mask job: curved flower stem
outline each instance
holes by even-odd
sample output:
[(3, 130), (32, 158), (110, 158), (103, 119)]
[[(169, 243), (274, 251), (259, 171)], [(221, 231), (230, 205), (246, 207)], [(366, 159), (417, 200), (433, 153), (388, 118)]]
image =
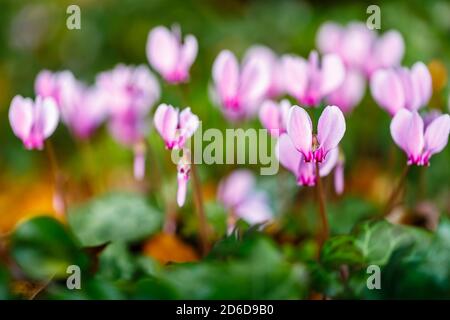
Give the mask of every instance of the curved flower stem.
[(54, 198), (53, 201), (56, 212), (65, 216), (66, 212), (66, 201), (64, 187), (63, 178), (60, 172), (55, 153), (52, 143), (48, 139), (45, 142), (45, 148), (48, 159), (50, 163), (50, 167), (53, 175), (53, 179), (55, 190)]
[(196, 166), (193, 162), (191, 165), (191, 170), (193, 181), (193, 186), (195, 201), (194, 201), (199, 221), (199, 226), (200, 240), (203, 254), (206, 254), (209, 249), (208, 236), (208, 228), (207, 221), (204, 209), (202, 193), (200, 181), (196, 168)]
[(397, 199), (400, 193), (403, 189), (409, 169), (410, 166), (407, 165), (404, 169), (400, 178), (396, 186), (393, 190), (386, 204), (384, 212), (384, 216), (388, 215), (392, 209), (392, 208), (395, 204), (395, 202)]
[(322, 232), (319, 238), (319, 243), (321, 248), (322, 245), (328, 237), (329, 235), (329, 229), (327, 215), (326, 216), (325, 196), (322, 184), (322, 181), (319, 173), (319, 163), (317, 162), (315, 163), (316, 175), (316, 194), (319, 206), (319, 214), (322, 224)]

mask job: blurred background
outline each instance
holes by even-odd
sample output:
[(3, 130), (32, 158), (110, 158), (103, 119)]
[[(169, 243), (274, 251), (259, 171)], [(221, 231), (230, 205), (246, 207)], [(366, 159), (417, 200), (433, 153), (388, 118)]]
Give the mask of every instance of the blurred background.
[[(145, 48), (148, 32), (157, 25), (170, 26), (177, 22), (184, 34), (191, 33), (197, 37), (199, 45), (198, 56), (192, 68), (189, 89), (190, 106), (203, 122), (204, 129), (210, 127), (224, 129), (229, 126), (218, 108), (211, 103), (208, 92), (213, 61), (221, 50), (228, 49), (242, 57), (246, 49), (255, 44), (267, 45), (279, 54), (290, 53), (306, 56), (314, 49), (317, 30), (323, 22), (333, 21), (345, 24), (351, 21), (367, 21), (366, 9), (374, 1), (314, 1), (198, 0), (53, 0), (0, 0), (0, 232), (9, 232), (19, 220), (42, 213), (54, 215), (52, 205), (52, 181), (45, 152), (25, 150), (20, 140), (13, 135), (7, 116), (11, 99), (17, 94), (34, 97), (34, 80), (40, 69), (71, 70), (77, 78), (89, 84), (93, 83), (98, 72), (110, 69), (119, 63), (148, 65)], [(348, 118), (346, 134), (342, 144), (346, 157), (346, 188), (345, 199), (329, 193), (329, 209), (332, 233), (339, 234), (349, 232), (356, 222), (375, 215), (380, 211), (406, 162), (404, 154), (394, 146), (389, 131), (390, 116), (376, 105), (367, 90), (364, 100)], [(148, 138), (153, 153), (149, 155), (148, 178), (145, 183), (135, 183), (132, 174), (132, 151), (114, 141), (105, 128), (101, 128), (87, 145), (74, 140), (65, 126), (60, 125), (51, 139), (67, 182), (70, 203), (77, 204), (109, 190), (131, 190), (148, 195), (160, 210), (165, 211), (165, 196), (172, 199), (176, 185), (176, 167), (169, 161), (160, 138), (153, 130)], [(448, 113), (450, 54), (450, 2), (445, 0), (403, 1), (377, 1), (381, 9), (381, 33), (394, 28), (404, 36), (406, 49), (403, 64), (409, 67), (418, 60), (427, 64), (433, 76), (433, 97), (428, 107)], [(430, 168), (413, 167), (407, 181), (406, 207), (414, 213), (406, 223), (425, 227), (450, 211), (450, 147), (433, 157)], [(280, 176), (259, 177), (258, 185), (269, 192), (275, 215), (287, 214), (286, 230), (298, 239), (310, 234), (316, 227), (312, 192), (297, 189), (293, 176), (282, 171), (287, 197), (293, 198), (300, 192), (305, 196), (285, 210), (278, 191)], [(204, 166), (199, 167), (209, 218), (224, 232), (226, 218), (214, 204), (218, 180), (236, 167), (224, 165)], [(75, 3), (81, 8), (81, 30), (66, 29), (67, 7)], [(182, 103), (176, 88), (167, 85), (159, 78), (162, 89), (162, 101), (178, 105)], [(182, 226), (181, 232), (190, 242), (195, 229), (188, 219)], [(189, 203), (180, 212), (190, 216), (193, 205)], [(256, 119), (243, 127), (261, 127)], [(157, 178), (162, 180), (161, 189), (154, 190)], [(188, 250), (186, 261), (197, 255)], [(287, 215), (298, 211), (312, 214), (300, 215)], [(289, 241), (289, 236), (283, 235), (279, 242)], [(426, 207), (425, 214), (418, 204)], [(331, 189), (328, 179), (325, 186)]]
[[(8, 216), (16, 212), (37, 212), (51, 209), (47, 175), (48, 164), (43, 152), (27, 152), (12, 132), (6, 115), (13, 95), (34, 96), (33, 87), (35, 76), (42, 69), (58, 70), (69, 69), (82, 81), (92, 83), (97, 73), (112, 68), (118, 63), (133, 64), (148, 64), (145, 54), (145, 45), (149, 30), (158, 25), (170, 26), (179, 23), (184, 33), (193, 33), (199, 40), (199, 53), (191, 72), (190, 92), (191, 108), (202, 118), (204, 127), (226, 128), (227, 124), (218, 109), (211, 104), (208, 93), (212, 63), (220, 50), (229, 49), (240, 56), (253, 44), (265, 44), (278, 53), (293, 53), (305, 56), (315, 47), (316, 32), (322, 23), (330, 20), (345, 24), (354, 20), (363, 21), (367, 19), (366, 9), (370, 2), (360, 1), (344, 1), (337, 4), (332, 1), (313, 2), (305, 1), (193, 1), (185, 0), (157, 1), (106, 0), (102, 1), (22, 1), (2, 0), (0, 16), (0, 151), (0, 229), (9, 228), (15, 219)], [(429, 65), (433, 76), (434, 94), (430, 107), (446, 111), (448, 92), (447, 73), (450, 63), (450, 4), (446, 1), (434, 0), (426, 2), (418, 1), (387, 1), (379, 3), (381, 10), (381, 32), (391, 29), (398, 29), (406, 40), (406, 51), (403, 64), (409, 66), (419, 59)], [(347, 163), (348, 189), (377, 201), (390, 185), (397, 166), (403, 166), (403, 156), (399, 150), (392, 150), (388, 126), (389, 116), (376, 106), (367, 91), (364, 102), (353, 112), (343, 144)], [(97, 172), (101, 163), (101, 174), (110, 178), (109, 184), (126, 187), (123, 178), (130, 174), (131, 152), (113, 141), (105, 130), (100, 130), (92, 142), (89, 163)], [(432, 166), (426, 170), (427, 192), (442, 209), (448, 208), (450, 151), (448, 147), (444, 152), (433, 158)], [(82, 183), (82, 153), (64, 126), (60, 125), (52, 139), (57, 148), (57, 157), (75, 181)], [(78, 4), (81, 10), (81, 30), (66, 29), (67, 7), (71, 4)], [(204, 166), (200, 170), (207, 182), (231, 170), (226, 166)], [(180, 106), (177, 91), (161, 82), (163, 89), (162, 100)], [(160, 140), (153, 131), (149, 139), (158, 149), (156, 157), (162, 157)], [(416, 184), (419, 173), (413, 172), (410, 183)], [(415, 199), (417, 188), (413, 187), (408, 195)], [(388, 161), (394, 161), (395, 165), (387, 166)], [(251, 125), (260, 126), (257, 120)]]

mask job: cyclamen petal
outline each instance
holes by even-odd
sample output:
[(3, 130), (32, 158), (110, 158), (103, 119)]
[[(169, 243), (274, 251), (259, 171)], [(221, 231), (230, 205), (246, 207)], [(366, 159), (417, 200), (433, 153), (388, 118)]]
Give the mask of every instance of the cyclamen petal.
[(212, 72), (215, 90), (215, 94), (225, 116), (230, 120), (240, 120), (254, 116), (259, 105), (266, 95), (270, 82), (270, 71), (269, 67), (265, 65), (263, 60), (257, 57), (247, 60), (240, 68), (237, 60), (233, 53), (225, 49), (219, 54), (214, 63)]
[(15, 96), (12, 101), (9, 111), (9, 118), (11, 126), (15, 135), (21, 139), (27, 149), (42, 149), (44, 144), (44, 140), (50, 136), (56, 129), (59, 119), (59, 112), (55, 102), (52, 97), (43, 98), (38, 96), (34, 102), (30, 99), (19, 96)]
[(251, 172), (251, 171), (244, 169), (240, 169), (234, 171), (219, 183), (217, 195), (218, 200), (223, 203), (226, 208), (230, 209), (238, 205), (244, 201), (251, 192), (255, 185), (255, 178)]
[(197, 55), (198, 45), (196, 38), (192, 35), (186, 35), (184, 43), (181, 43), (181, 38), (179, 30), (175, 27), (172, 31), (162, 26), (158, 26), (150, 31), (148, 37), (146, 51), (148, 60), (154, 69), (160, 73), (167, 82), (174, 84), (185, 82), (189, 79), (189, 70)]
[(166, 104), (161, 104), (157, 109), (154, 115), (154, 123), (155, 127), (165, 142), (167, 148), (170, 149), (176, 147), (177, 139), (176, 135), (177, 131), (178, 123), (178, 110), (171, 106)]
[(432, 84), (430, 72), (426, 66), (420, 62), (416, 62), (411, 69), (405, 68), (380, 69), (373, 74), (371, 78), (371, 87), (372, 95), (378, 104), (389, 112), (393, 117), (399, 109), (404, 108), (411, 110), (417, 110), (427, 104), (432, 94)]
[(284, 167), (290, 171), (298, 178), (298, 170), (301, 162), (303, 158), (301, 154), (294, 146), (292, 142), (290, 137), (286, 134), (282, 134), (279, 138), (276, 148), (276, 155), (279, 161), (282, 165)]
[(432, 80), (431, 75), (428, 69), (424, 63), (420, 62), (416, 62), (411, 69), (411, 75), (414, 88), (418, 93), (419, 99), (418, 108), (426, 105), (430, 99), (432, 94)]
[(232, 228), (237, 217), (240, 218), (251, 224), (256, 224), (265, 222), (271, 219), (273, 214), (269, 204), (267, 193), (263, 191), (256, 189), (255, 178), (251, 171), (244, 169), (240, 169), (234, 171), (225, 178), (220, 181), (217, 196), (218, 200), (230, 211), (229, 227)]
[(239, 93), (244, 104), (248, 105), (250, 109), (250, 113), (253, 113), (253, 108), (258, 106), (258, 104), (265, 95), (269, 87), (270, 81), (270, 71), (264, 63), (264, 61), (257, 57), (254, 57), (243, 64), (240, 81)]
[(302, 58), (291, 55), (286, 55), (282, 57), (282, 64), (283, 72), (285, 76), (285, 88), (286, 92), (298, 100), (302, 99), (306, 95), (306, 91), (308, 86), (308, 64), (306, 60)]
[(273, 213), (271, 208), (270, 208), (266, 193), (262, 192), (253, 192), (248, 195), (247, 199), (246, 199), (235, 208), (235, 212), (236, 216), (244, 220), (252, 225), (256, 224), (260, 224), (268, 221), (272, 219)]
[(317, 106), (323, 98), (341, 85), (345, 77), (345, 70), (343, 62), (338, 55), (332, 54), (327, 54), (322, 57), (321, 64), (319, 58), (317, 51), (312, 51), (309, 56), (308, 61), (302, 58), (291, 55), (287, 55), (283, 56), (282, 61), (283, 70), (285, 77), (284, 85), (286, 92), (298, 100), (302, 104), (309, 106)]
[(338, 55), (332, 54), (328, 54), (323, 56), (322, 61), (322, 71), (321, 76), (322, 80), (320, 89), (323, 96), (327, 95), (338, 88), (343, 82), (345, 78), (346, 71), (344, 65)]
[(392, 115), (395, 115), (398, 110), (404, 107), (406, 99), (404, 91), (401, 80), (396, 73), (392, 70), (380, 70), (374, 73), (371, 79), (370, 86), (373, 97), (378, 104)]
[(344, 116), (342, 112), (338, 107), (334, 106), (327, 106), (322, 113), (319, 119), (318, 124), (318, 130), (317, 137), (320, 148), (324, 152), (319, 152), (315, 159), (321, 163), (323, 157), (326, 157), (327, 153), (331, 150), (337, 147), (344, 135), (346, 130), (346, 125)]
[(336, 194), (341, 195), (344, 191), (344, 165), (342, 161), (338, 161), (338, 162), (335, 168), (334, 179), (334, 186)]
[(39, 95), (43, 97), (54, 96), (58, 95), (57, 94), (57, 89), (55, 81), (55, 77), (53, 73), (51, 71), (47, 70), (43, 70), (38, 73), (38, 74), (35, 80), (35, 89), (36, 95)]
[(279, 103), (279, 105), (273, 101), (267, 100), (261, 106), (259, 114), (259, 117), (262, 124), (269, 132), (272, 136), (277, 137), (282, 134), (286, 132), (287, 121), (289, 110), (291, 106), (288, 100), (284, 100)]
[(13, 98), (9, 111), (9, 120), (13, 131), (16, 136), (23, 140), (25, 140), (29, 136), (33, 126), (33, 121), (34, 116), (33, 107), (33, 101), (29, 98), (24, 98), (18, 95)]
[(317, 46), (322, 53), (330, 53), (337, 52), (339, 49), (344, 30), (339, 24), (331, 22), (325, 22), (319, 29), (317, 35), (316, 42)]
[(431, 122), (426, 129), (424, 134), (425, 144), (424, 149), (428, 156), (441, 152), (447, 144), (450, 131), (450, 117), (447, 113), (438, 117)]
[(419, 114), (415, 111), (410, 111), (402, 108), (393, 118), (391, 124), (391, 134), (395, 142), (400, 148), (404, 150), (407, 155), (409, 165), (415, 164), (420, 166), (425, 165), (429, 165), (430, 156), (441, 151), (442, 151), (448, 142), (448, 136), (450, 132), (450, 115), (441, 115), (430, 123), (424, 131), (424, 123)]
[(165, 104), (161, 104), (157, 109), (154, 116), (154, 123), (155, 127), (165, 142), (167, 149), (182, 149), (187, 139), (189, 139), (195, 132), (199, 126), (200, 123), (198, 117), (192, 113), (189, 107), (185, 108), (180, 114), (179, 110), (170, 105)]
[(284, 93), (284, 76), (281, 61), (275, 53), (269, 48), (265, 46), (260, 45), (256, 45), (249, 48), (246, 52), (243, 62), (244, 65), (250, 61), (254, 59), (259, 60), (263, 62), (263, 66), (267, 68), (267, 73), (269, 76), (269, 85), (266, 91), (265, 98), (274, 98), (279, 96)]
[(394, 30), (390, 30), (382, 35), (374, 42), (373, 47), (373, 52), (370, 58), (366, 63), (366, 71), (370, 74), (379, 68), (383, 68), (395, 66), (399, 65), (404, 55), (404, 47), (405, 47), (403, 38), (399, 32)]
[(38, 96), (35, 103), (35, 130), (42, 130), (43, 137), (47, 138), (52, 135), (56, 128), (58, 124), (59, 120), (59, 112), (56, 104), (53, 98), (42, 98)]
[(304, 155), (305, 159), (307, 162), (311, 161), (313, 156), (312, 149), (312, 125), (311, 120), (308, 114), (304, 109), (297, 106), (294, 106), (290, 109), (288, 117), (287, 130), (288, 134), (292, 141), (295, 148)]
[(338, 148), (333, 148), (335, 149), (330, 150), (327, 156), (323, 162), (319, 164), (319, 173), (321, 177), (325, 177), (326, 176), (335, 168), (338, 161), (339, 156), (339, 152)]
[(223, 50), (218, 56), (215, 61), (213, 65), (213, 79), (220, 99), (224, 106), (232, 108), (238, 102), (236, 101), (237, 97), (239, 84), (239, 66), (236, 58), (233, 53), (227, 50)]
[[(314, 162), (305, 162), (303, 156), (294, 146), (290, 137), (286, 134), (282, 134), (279, 139), (276, 148), (276, 155), (282, 166), (289, 170), (295, 175), (298, 185), (310, 186), (314, 186), (316, 182), (316, 168)], [(338, 161), (338, 155), (339, 153), (337, 148), (336, 148), (332, 150), (331, 149), (329, 154), (322, 163), (319, 164), (319, 173), (321, 177), (327, 176), (336, 165)]]
[(344, 113), (348, 113), (352, 111), (356, 105), (360, 103), (364, 95), (366, 87), (365, 80), (362, 74), (358, 71), (354, 69), (346, 70), (346, 75), (344, 81), (339, 88), (332, 92), (326, 99), (329, 104), (338, 106)]

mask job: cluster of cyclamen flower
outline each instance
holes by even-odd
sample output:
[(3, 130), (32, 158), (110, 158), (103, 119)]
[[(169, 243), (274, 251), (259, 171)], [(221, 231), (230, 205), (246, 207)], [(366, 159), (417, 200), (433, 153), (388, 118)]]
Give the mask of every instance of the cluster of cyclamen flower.
[[(262, 46), (250, 47), (240, 65), (232, 51), (224, 50), (218, 55), (212, 67), (212, 80), (211, 97), (229, 121), (245, 120), (258, 115), (262, 124), (278, 141), (278, 157), (282, 165), (296, 175), (298, 185), (313, 186), (319, 177), (327, 175), (335, 168), (335, 184), (337, 193), (343, 191), (343, 154), (338, 145), (346, 129), (344, 113), (349, 114), (363, 97), (369, 80), (372, 95), (378, 104), (392, 115), (391, 131), (394, 141), (408, 154), (408, 164), (427, 165), (431, 155), (442, 150), (447, 143), (450, 127), (450, 116), (446, 115), (427, 116), (426, 124), (416, 110), (428, 104), (432, 92), (431, 77), (426, 65), (418, 61), (410, 70), (400, 65), (404, 52), (404, 41), (397, 31), (389, 31), (379, 36), (361, 23), (351, 23), (346, 26), (326, 22), (319, 30), (317, 40), (318, 52), (312, 51), (307, 59), (291, 54), (278, 56), (269, 48)], [(135, 177), (144, 177), (146, 138), (149, 129), (148, 114), (161, 95), (157, 80), (146, 66), (135, 67), (119, 65), (112, 70), (99, 74), (94, 85), (89, 87), (77, 81), (69, 71), (52, 73), (48, 71), (41, 72), (36, 79), (36, 101), (16, 95), (11, 104), (10, 121), (14, 132), (28, 149), (41, 149), (58, 124), (59, 116), (77, 138), (86, 139), (106, 119), (111, 133), (118, 141), (135, 149)], [(151, 66), (170, 84), (189, 82), (189, 71), (197, 55), (198, 45), (195, 37), (189, 34), (182, 39), (180, 28), (155, 27), (149, 34), (146, 51)], [(185, 149), (185, 143), (194, 133), (199, 125), (199, 118), (187, 106), (183, 111), (163, 103), (157, 109), (153, 118), (155, 128), (163, 138), (167, 149)], [(184, 150), (185, 155), (178, 165), (178, 205), (183, 206), (191, 167), (188, 150)], [(298, 106), (292, 106), (288, 100), (276, 101), (287, 94), (304, 107), (319, 107), (324, 103), (329, 104), (323, 111), (318, 121), (316, 133), (313, 133), (313, 124), (306, 110)], [(228, 198), (223, 186), (218, 197), (238, 214), (237, 204), (243, 201)], [(221, 185), (228, 185), (236, 179), (230, 178)]]

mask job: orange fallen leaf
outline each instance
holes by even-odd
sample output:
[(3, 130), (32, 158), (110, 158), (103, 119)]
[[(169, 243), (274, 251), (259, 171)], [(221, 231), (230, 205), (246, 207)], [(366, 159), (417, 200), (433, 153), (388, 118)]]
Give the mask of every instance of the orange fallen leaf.
[(144, 255), (150, 256), (162, 263), (177, 262), (177, 263), (198, 261), (199, 257), (196, 251), (189, 245), (185, 243), (181, 240), (175, 235), (165, 233), (161, 233), (154, 236), (149, 240), (145, 244), (143, 250)]

